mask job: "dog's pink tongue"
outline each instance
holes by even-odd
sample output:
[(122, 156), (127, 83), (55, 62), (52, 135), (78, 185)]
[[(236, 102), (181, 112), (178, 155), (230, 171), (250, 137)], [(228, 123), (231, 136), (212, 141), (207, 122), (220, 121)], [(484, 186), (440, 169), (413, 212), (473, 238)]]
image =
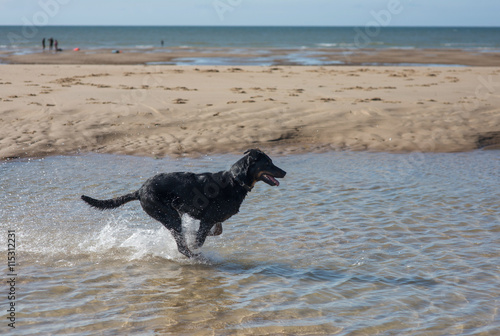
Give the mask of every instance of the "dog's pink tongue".
[(274, 186), (279, 186), (279, 181), (272, 176), (268, 175), (267, 175), (270, 180), (276, 185)]

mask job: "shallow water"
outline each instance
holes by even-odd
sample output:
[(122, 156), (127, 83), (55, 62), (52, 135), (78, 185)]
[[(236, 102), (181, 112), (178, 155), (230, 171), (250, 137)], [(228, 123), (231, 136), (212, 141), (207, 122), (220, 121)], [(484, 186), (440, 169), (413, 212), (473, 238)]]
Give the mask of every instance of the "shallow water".
[[(104, 212), (91, 209), (78, 199), (82, 193), (104, 199), (135, 190), (149, 177), (159, 172), (176, 171), (215, 171), (228, 168), (239, 157), (230, 155), (211, 156), (198, 159), (159, 159), (106, 155), (91, 155), (4, 162), (0, 164), (0, 222), (3, 238), (0, 246), (5, 279), (7, 275), (7, 230), (16, 230), (15, 300), (7, 300), (8, 284), (0, 288), (0, 332), (21, 335), (43, 334), (78, 335), (112, 334), (231, 335), (235, 334), (352, 335), (496, 335), (500, 329), (500, 158), (498, 150), (454, 154), (382, 154), (340, 152), (276, 157), (274, 162), (289, 173), (275, 189), (260, 182), (244, 202), (240, 213), (224, 223), (224, 234), (218, 237), (209, 237), (201, 252), (206, 260), (189, 261), (178, 253), (169, 232), (143, 212), (136, 201), (116, 210)], [(15, 330), (8, 327), (7, 310), (14, 301), (16, 309)], [(196, 229), (197, 222), (185, 218), (185, 227), (190, 232)]]

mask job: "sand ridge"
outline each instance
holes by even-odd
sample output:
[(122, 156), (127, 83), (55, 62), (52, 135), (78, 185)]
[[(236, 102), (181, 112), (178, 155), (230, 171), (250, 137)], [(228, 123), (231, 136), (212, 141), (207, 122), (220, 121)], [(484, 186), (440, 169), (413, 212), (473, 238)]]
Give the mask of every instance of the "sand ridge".
[(498, 148), (500, 128), (500, 67), (398, 67), (230, 66), (197, 67), (193, 66), (137, 65), (1, 65), (0, 82), (0, 158), (25, 157), (92, 152), (156, 156), (199, 155), (220, 152), (238, 152), (251, 147), (260, 147), (276, 153), (333, 150), (359, 150), (397, 152), (425, 151), (444, 152), (466, 151), (481, 147)]

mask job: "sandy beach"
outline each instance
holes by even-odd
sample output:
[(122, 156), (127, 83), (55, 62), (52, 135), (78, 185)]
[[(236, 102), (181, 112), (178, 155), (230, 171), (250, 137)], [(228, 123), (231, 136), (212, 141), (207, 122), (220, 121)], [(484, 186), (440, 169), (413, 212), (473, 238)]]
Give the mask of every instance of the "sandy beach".
[[(467, 151), (479, 148), (500, 148), (500, 67), (430, 67), (400, 66), (392, 67), (330, 66), (326, 67), (304, 66), (194, 66), (95, 64), (0, 64), (0, 159), (94, 152), (154, 156), (192, 156), (221, 152), (239, 152), (251, 147), (259, 147), (278, 154), (331, 150), (360, 150), (394, 152), (446, 152)], [(59, 59), (58, 63), (73, 63)]]

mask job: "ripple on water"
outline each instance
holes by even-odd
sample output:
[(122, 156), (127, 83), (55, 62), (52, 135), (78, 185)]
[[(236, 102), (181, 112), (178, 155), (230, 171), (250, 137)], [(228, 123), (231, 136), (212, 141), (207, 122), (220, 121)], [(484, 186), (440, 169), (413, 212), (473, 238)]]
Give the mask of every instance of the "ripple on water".
[[(204, 259), (188, 260), (179, 254), (169, 232), (141, 211), (139, 204), (133, 202), (115, 211), (101, 212), (90, 209), (78, 199), (82, 193), (105, 198), (136, 190), (149, 176), (166, 171), (215, 171), (226, 168), (238, 158), (231, 155), (175, 160), (106, 155), (91, 155), (5, 162), (0, 164), (0, 225), (3, 230), (16, 229), (20, 322), (15, 334), (93, 334), (97, 332), (131, 334), (319, 334), (376, 334), (425, 335), (434, 334), (493, 335), (500, 327), (498, 312), (500, 292), (500, 162), (496, 150), (456, 154), (409, 154), (331, 153), (277, 157), (273, 161), (289, 173), (277, 189), (259, 183), (242, 206), (240, 213), (225, 223), (222, 237), (209, 237), (202, 250)], [(185, 217), (184, 224), (191, 238), (199, 223)], [(4, 254), (7, 246), (0, 246)]]

